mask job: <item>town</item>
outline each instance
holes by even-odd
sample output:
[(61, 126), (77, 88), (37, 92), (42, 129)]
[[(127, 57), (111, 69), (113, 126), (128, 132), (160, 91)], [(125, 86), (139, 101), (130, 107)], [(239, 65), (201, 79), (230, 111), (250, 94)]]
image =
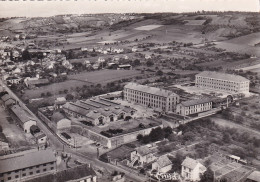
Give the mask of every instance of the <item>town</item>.
[(168, 181), (233, 182), (260, 182), (260, 55), (260, 13), (226, 12), (211, 12), (199, 11), (194, 13), (122, 14), (103, 14), (59, 15), (50, 17), (34, 18), (17, 17), (0, 19), (0, 122), (0, 181), (22, 181), (35, 182), (54, 181), (61, 182), (70, 181), (103, 182), (107, 181), (120, 182)]

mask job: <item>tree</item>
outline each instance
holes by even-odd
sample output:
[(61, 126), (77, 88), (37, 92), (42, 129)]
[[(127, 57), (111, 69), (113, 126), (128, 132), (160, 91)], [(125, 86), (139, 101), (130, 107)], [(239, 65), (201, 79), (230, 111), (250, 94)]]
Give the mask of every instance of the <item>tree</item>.
[(73, 100), (74, 96), (71, 94), (67, 94), (66, 96), (66, 100)]
[(152, 142), (156, 141), (161, 140), (165, 137), (165, 133), (163, 129), (160, 127), (158, 127), (154, 129), (153, 128), (149, 135), (150, 137)]
[(161, 76), (163, 75), (163, 72), (160, 70), (159, 69), (156, 73), (156, 75)]
[(139, 66), (141, 64), (140, 61), (141, 60), (135, 59), (133, 62), (133, 66)]
[(31, 59), (28, 49), (25, 49), (22, 53), (22, 59), (25, 60), (30, 60)]
[(150, 60), (149, 59), (146, 63), (147, 66), (150, 67), (154, 65), (154, 63)]
[(201, 182), (213, 182), (214, 180), (214, 175), (213, 171), (209, 168), (203, 173), (205, 174), (202, 174), (200, 178), (201, 178), (200, 181)]
[(137, 136), (137, 140), (140, 141), (143, 139), (143, 135), (142, 134), (138, 134)]

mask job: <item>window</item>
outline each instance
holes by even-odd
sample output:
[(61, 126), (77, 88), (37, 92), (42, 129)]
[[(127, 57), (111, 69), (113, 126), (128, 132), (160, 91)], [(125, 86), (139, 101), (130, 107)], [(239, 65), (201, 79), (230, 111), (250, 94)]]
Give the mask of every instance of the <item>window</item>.
[(46, 164), (43, 164), (43, 166), (46, 166)]
[(32, 173), (34, 172), (30, 172), (30, 175), (34, 174)]
[(46, 171), (46, 169), (43, 169), (43, 171)]
[(13, 178), (9, 177), (8, 176), (8, 180), (11, 180)]
[(22, 176), (26, 176), (26, 173), (23, 173)]
[(19, 175), (16, 175), (15, 178), (19, 178)]
[(27, 169), (25, 168), (23, 169), (21, 170), (24, 171)]
[(40, 170), (37, 170), (36, 173), (40, 173)]
[(55, 167), (51, 167), (51, 170), (55, 169), (53, 168)]
[(31, 169), (33, 169), (33, 167), (28, 168)]

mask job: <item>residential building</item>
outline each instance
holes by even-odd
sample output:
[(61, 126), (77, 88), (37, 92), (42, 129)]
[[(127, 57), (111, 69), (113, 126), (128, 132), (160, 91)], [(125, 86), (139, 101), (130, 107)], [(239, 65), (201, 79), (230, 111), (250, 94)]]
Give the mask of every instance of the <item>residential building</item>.
[(196, 80), (195, 80), (197, 88), (198, 87), (221, 91), (235, 93), (248, 93), (249, 91), (249, 85), (250, 81), (242, 76), (224, 73), (208, 71), (204, 71), (196, 75)]
[(26, 151), (26, 152), (12, 154), (4, 156), (0, 158), (0, 180), (1, 182), (12, 181), (20, 181), (24, 180), (29, 177), (38, 176), (36, 175), (53, 172), (56, 170), (56, 159), (53, 151), (51, 150), (41, 150), (39, 151), (30, 152)]
[(104, 98), (100, 97), (97, 97), (99, 98), (84, 100), (86, 101), (80, 100), (74, 103), (70, 102), (69, 102), (64, 105), (63, 104), (63, 109), (68, 116), (70, 117), (77, 118), (81, 120), (84, 119), (88, 122), (94, 125), (103, 125), (107, 123), (112, 122), (117, 120), (126, 119), (126, 117), (131, 117), (135, 114), (135, 109), (125, 106), (123, 106), (120, 104)]
[(135, 83), (128, 83), (124, 88), (124, 98), (125, 100), (134, 102), (143, 105), (153, 108), (156, 110), (166, 112), (174, 112), (176, 108), (177, 103), (179, 103), (180, 97), (176, 94), (170, 91), (154, 87), (152, 87)]
[(254, 171), (246, 178), (245, 182), (260, 182), (260, 171)]
[(22, 126), (23, 129), (25, 133), (30, 133), (30, 128), (32, 125), (36, 125), (36, 123), (35, 119), (34, 119), (18, 105), (14, 105), (9, 109), (11, 109), (12, 115), (18, 122), (20, 126)]
[(204, 166), (199, 162), (191, 158), (187, 157), (186, 158), (182, 163), (181, 165), (182, 167), (181, 172), (181, 176), (186, 179), (192, 181), (199, 181), (200, 179), (200, 175), (204, 173), (207, 170), (205, 166)]
[(34, 88), (38, 86), (45, 85), (49, 84), (49, 80), (47, 79), (40, 79), (36, 78), (38, 79), (30, 79), (26, 81), (25, 80), (25, 85), (29, 88)]
[(57, 99), (56, 97), (55, 104), (54, 105), (55, 109), (59, 109), (62, 108), (63, 105), (66, 104), (66, 98), (64, 97), (58, 97)]
[(0, 132), (0, 151), (3, 150), (8, 150), (9, 148), (9, 143), (4, 133)]
[(172, 169), (172, 163), (167, 156), (162, 156), (160, 157), (159, 157), (156, 161), (152, 163), (152, 170), (155, 170), (161, 173), (166, 173)]
[(204, 98), (206, 99), (201, 99), (191, 100), (185, 101), (178, 104), (176, 109), (176, 113), (181, 115), (184, 116), (198, 113), (208, 111), (212, 109), (212, 101), (210, 99)]
[(40, 131), (40, 132), (35, 133), (34, 136), (36, 141), (38, 145), (45, 144), (46, 144), (47, 140), (47, 137), (45, 133), (44, 135), (44, 133)]
[(128, 159), (130, 155), (130, 153), (134, 151), (134, 149), (129, 147), (125, 145), (122, 145), (108, 152), (102, 156), (103, 159), (108, 161), (110, 163), (117, 165), (117, 161), (118, 162), (125, 160), (129, 160)]
[(146, 163), (149, 163), (155, 160), (157, 158), (154, 156), (154, 152), (151, 149), (146, 146), (142, 146), (137, 148), (132, 152), (131, 152), (130, 156), (130, 160), (131, 160), (129, 164), (128, 165), (132, 167), (137, 166), (142, 166)]
[(26, 181), (28, 182), (45, 182), (49, 181), (62, 182), (97, 182), (97, 176), (94, 170), (87, 164), (86, 164), (72, 168), (69, 168), (65, 170), (61, 171), (42, 176), (29, 180)]

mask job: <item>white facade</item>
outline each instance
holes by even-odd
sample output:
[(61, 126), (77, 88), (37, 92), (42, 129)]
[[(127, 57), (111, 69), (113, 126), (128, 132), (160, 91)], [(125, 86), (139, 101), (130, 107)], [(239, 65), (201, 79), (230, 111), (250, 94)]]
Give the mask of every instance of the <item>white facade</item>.
[(198, 87), (205, 88), (209, 89), (222, 91), (234, 93), (248, 93), (249, 91), (249, 85), (250, 81), (242, 76), (229, 74), (223, 73), (211, 72), (205, 71), (196, 75), (196, 80), (195, 80), (197, 88)]
[(128, 83), (124, 88), (124, 98), (125, 100), (134, 102), (143, 105), (153, 108), (160, 111), (169, 112), (174, 112), (176, 108), (177, 103), (179, 103), (179, 96), (171, 91), (165, 90), (158, 88), (141, 85), (134, 83)]
[(71, 121), (69, 119), (63, 118), (65, 119), (61, 119), (61, 120), (57, 122), (56, 129), (57, 130), (70, 129), (71, 127)]
[(25, 133), (30, 133), (30, 128), (32, 125), (36, 125), (36, 121), (32, 120), (29, 120), (23, 123), (23, 128)]
[(176, 113), (181, 115), (184, 116), (198, 113), (208, 111), (212, 109), (212, 101), (210, 101), (204, 100), (206, 101), (200, 100), (193, 100), (189, 101), (183, 102), (179, 104), (178, 104), (176, 109)]
[(181, 175), (181, 176), (187, 180), (194, 181), (199, 181), (200, 179), (200, 175), (204, 173), (206, 171), (206, 167), (202, 165), (202, 164), (195, 160), (190, 158), (186, 158), (183, 162), (182, 164)]

